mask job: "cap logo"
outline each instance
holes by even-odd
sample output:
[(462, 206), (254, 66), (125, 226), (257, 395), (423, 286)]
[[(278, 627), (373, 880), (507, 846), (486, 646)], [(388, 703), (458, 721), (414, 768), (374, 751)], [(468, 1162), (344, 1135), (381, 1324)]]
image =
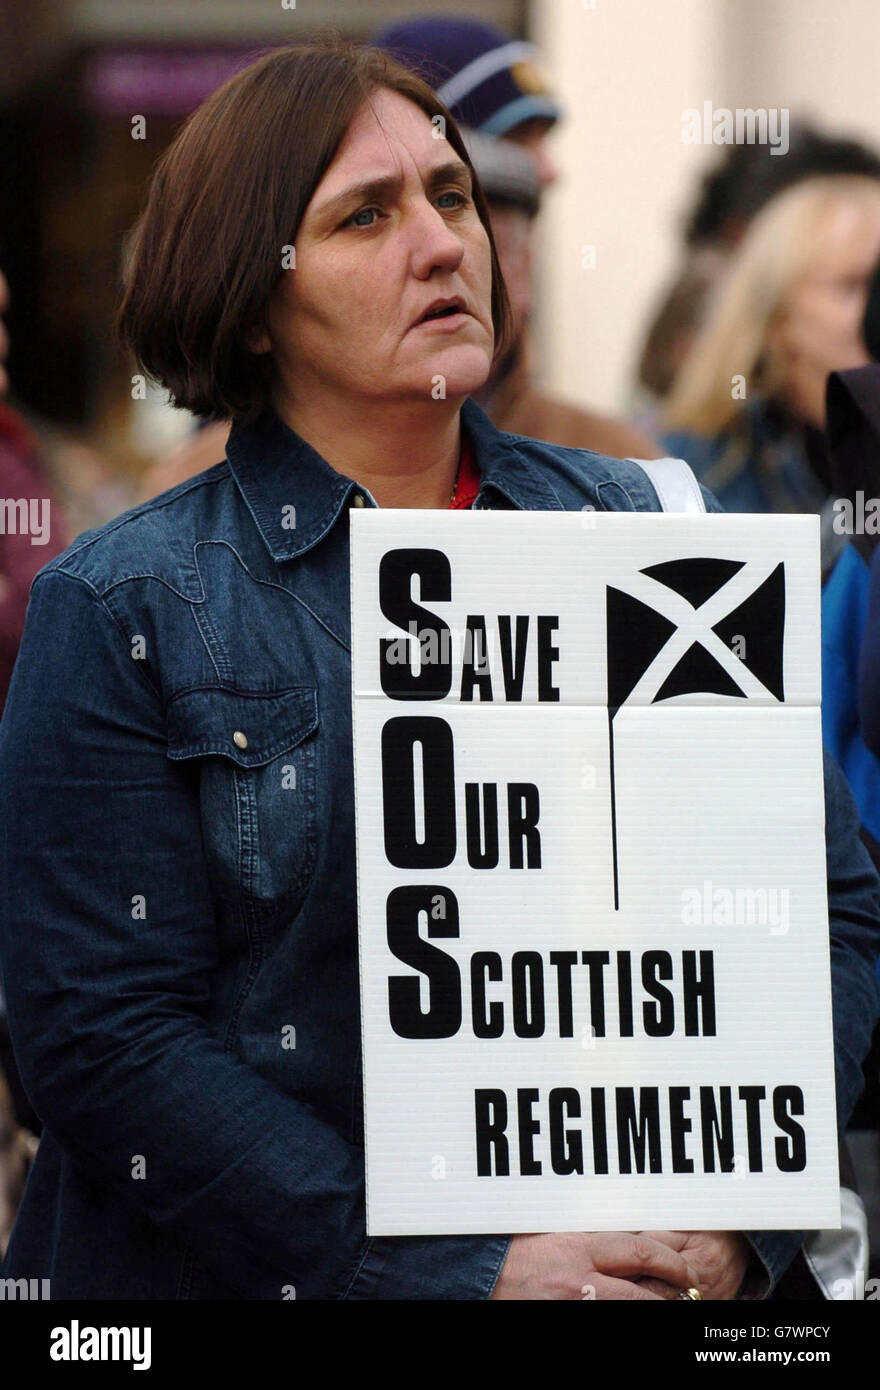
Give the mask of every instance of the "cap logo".
[(531, 95), (550, 95), (550, 88), (543, 72), (533, 61), (521, 61), (513, 64), (510, 69), (511, 76), (515, 84), (523, 93)]

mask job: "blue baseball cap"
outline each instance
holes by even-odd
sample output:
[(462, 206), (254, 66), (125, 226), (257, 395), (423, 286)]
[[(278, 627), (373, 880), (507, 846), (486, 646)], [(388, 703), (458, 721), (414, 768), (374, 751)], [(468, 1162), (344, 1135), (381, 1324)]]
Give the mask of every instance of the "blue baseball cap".
[(557, 122), (563, 110), (553, 95), (533, 44), (511, 39), (506, 33), (482, 22), (450, 16), (433, 16), (397, 23), (382, 29), (371, 42), (426, 80), (456, 120), (484, 134), (503, 136), (525, 122), (536, 119)]

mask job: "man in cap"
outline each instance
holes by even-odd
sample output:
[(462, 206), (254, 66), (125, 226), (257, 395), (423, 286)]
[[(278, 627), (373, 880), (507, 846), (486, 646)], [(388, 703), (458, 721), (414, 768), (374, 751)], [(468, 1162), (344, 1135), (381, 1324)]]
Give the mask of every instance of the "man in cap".
[(632, 425), (563, 402), (534, 388), (529, 324), (532, 312), (532, 268), (534, 249), (534, 220), (542, 193), (559, 175), (547, 146), (547, 137), (563, 113), (530, 43), (513, 39), (491, 25), (461, 17), (432, 16), (401, 22), (383, 29), (372, 42), (427, 79), (461, 127), (489, 203), (494, 236), (518, 329), (512, 347), (494, 366), (490, 379), (477, 398), (501, 430), (617, 457), (657, 457), (662, 451)]

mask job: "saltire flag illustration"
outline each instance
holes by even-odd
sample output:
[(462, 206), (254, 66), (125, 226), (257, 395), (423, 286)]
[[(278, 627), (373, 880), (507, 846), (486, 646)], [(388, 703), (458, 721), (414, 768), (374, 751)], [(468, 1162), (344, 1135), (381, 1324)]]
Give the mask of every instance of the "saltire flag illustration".
[[(609, 585), (606, 589), (607, 678), (614, 897), (615, 911), (620, 908), (614, 745), (614, 718), (636, 689), (641, 686), (639, 703), (652, 704), (687, 694), (715, 694), (727, 697), (751, 698), (737, 678), (736, 667), (740, 662), (778, 702), (784, 701), (783, 660), (785, 614), (785, 564), (779, 563), (768, 576), (762, 568), (754, 590), (713, 623), (700, 629), (697, 619), (704, 606), (745, 567), (745, 562), (713, 558), (688, 558), (656, 564), (638, 572), (657, 584), (658, 606), (654, 608), (636, 596)], [(696, 635), (672, 669), (656, 676), (657, 690), (652, 690), (651, 671), (681, 625), (661, 611), (670, 592), (688, 605)], [(743, 654), (733, 654), (732, 643), (740, 639)]]

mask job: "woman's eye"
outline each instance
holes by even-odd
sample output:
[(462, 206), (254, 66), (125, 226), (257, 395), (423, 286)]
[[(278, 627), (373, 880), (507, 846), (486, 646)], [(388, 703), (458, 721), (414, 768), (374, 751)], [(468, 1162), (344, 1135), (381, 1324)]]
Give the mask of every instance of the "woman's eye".
[[(382, 209), (375, 207), (366, 207), (360, 209), (344, 221), (342, 227), (354, 227), (366, 229), (374, 226), (382, 214)], [(437, 205), (444, 211), (453, 211), (467, 206), (470, 201), (469, 196), (460, 190), (449, 190), (437, 196)], [(450, 200), (444, 203), (443, 199)]]
[[(367, 207), (359, 210), (346, 220), (344, 226), (368, 227), (374, 224), (372, 220), (378, 209), (371, 207)], [(365, 218), (369, 220), (361, 220)]]

